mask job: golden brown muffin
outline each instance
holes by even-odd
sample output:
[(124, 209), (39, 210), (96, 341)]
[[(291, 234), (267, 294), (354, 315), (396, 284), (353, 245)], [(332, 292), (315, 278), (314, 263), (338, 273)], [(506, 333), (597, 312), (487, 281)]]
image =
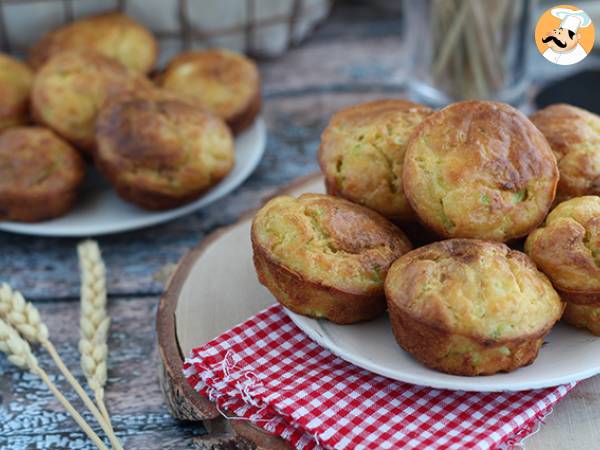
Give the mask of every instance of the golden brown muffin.
[(4, 54), (0, 53), (0, 131), (10, 127), (24, 124), (28, 122), (29, 97), (33, 80), (33, 74), (29, 68), (17, 60)]
[(42, 67), (47, 61), (60, 52), (71, 50), (86, 52), (90, 50), (114, 59), (118, 61), (130, 69), (144, 73), (150, 72), (156, 61), (158, 53), (158, 45), (156, 40), (148, 29), (124, 14), (113, 12), (83, 18), (47, 33), (29, 52), (29, 63), (36, 69)]
[(109, 103), (99, 114), (96, 133), (97, 147), (94, 153), (94, 159), (97, 165), (113, 185), (122, 198), (148, 209), (170, 209), (194, 200), (216, 184), (230, 172), (234, 164), (234, 144), (232, 135), (226, 125), (218, 118), (190, 104), (158, 95), (151, 98), (126, 98)]
[(96, 53), (64, 52), (53, 58), (36, 73), (32, 93), (32, 111), (35, 120), (51, 128), (63, 137), (85, 152), (90, 153), (94, 146), (95, 121), (99, 110), (104, 103), (110, 99), (136, 92), (138, 93), (154, 89), (152, 83), (142, 75), (127, 68), (116, 61)]
[(30, 222), (42, 221), (65, 214), (74, 205), (84, 177), (85, 165), (78, 152), (48, 129), (40, 127), (16, 127), (4, 131), (0, 136), (0, 219)]
[(548, 141), (557, 159), (560, 176), (557, 192), (557, 201), (563, 201), (574, 197), (586, 195), (600, 195), (600, 116), (579, 108), (565, 104), (555, 104), (542, 109), (531, 116), (532, 121), (544, 135)]
[[(594, 329), (599, 329), (598, 314), (600, 314), (600, 196), (585, 196), (574, 198), (559, 204), (547, 217), (544, 226), (531, 233), (526, 242), (526, 251), (544, 273), (548, 276), (563, 299), (568, 302), (565, 320), (576, 325), (584, 324), (580, 317), (585, 313), (590, 313), (591, 323), (596, 322)], [(589, 308), (572, 308), (572, 305), (587, 305)]]
[(324, 318), (339, 324), (347, 324), (374, 318), (385, 310), (383, 284), (388, 268), (394, 260), (412, 248), (410, 243), (401, 231), (376, 212), (342, 199), (327, 195), (305, 194), (296, 199), (289, 196), (279, 196), (266, 203), (255, 216), (251, 232), (255, 266), (260, 282), (265, 285), (282, 305), (296, 313), (316, 318)]
[(520, 112), (506, 104), (480, 101), (469, 101), (453, 104), (425, 118), (411, 136), (404, 161), (403, 182), (404, 191), (411, 205), (423, 223), (441, 236), (476, 238), (497, 241), (506, 241), (526, 235), (544, 219), (554, 199), (558, 175), (556, 161), (547, 142), (539, 130)]
[(564, 305), (548, 280), (525, 254), (512, 250), (504, 244), (468, 239), (453, 239), (434, 243), (414, 250), (399, 258), (391, 267), (385, 281), (385, 290), (393, 332), (400, 346), (428, 367), (451, 374), (472, 376), (511, 371), (531, 363), (536, 357), (546, 335), (561, 316)]
[(261, 99), (260, 76), (255, 63), (251, 60), (240, 54), (228, 50), (218, 49), (184, 53), (179, 55), (170, 62), (165, 70), (157, 79), (157, 84), (206, 109), (220, 117), (227, 123), (235, 134), (239, 133), (252, 124), (261, 107)]
[(402, 170), (407, 141), (414, 128), (426, 117), (434, 111), (430, 108), (402, 100), (379, 100), (347, 107), (334, 114), (322, 135), (319, 151), (319, 160), (329, 194), (340, 196), (373, 209), (394, 222), (406, 222), (415, 220), (415, 216), (404, 194), (402, 183)]
[(576, 304), (568, 301), (563, 315), (562, 320), (577, 327), (586, 329), (595, 335), (600, 336), (600, 306), (592, 304)]

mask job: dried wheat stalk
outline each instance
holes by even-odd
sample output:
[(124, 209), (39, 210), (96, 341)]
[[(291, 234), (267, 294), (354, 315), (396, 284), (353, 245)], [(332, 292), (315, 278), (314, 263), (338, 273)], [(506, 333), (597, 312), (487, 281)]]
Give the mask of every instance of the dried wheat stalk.
[(20, 292), (13, 290), (8, 284), (4, 283), (0, 287), (0, 317), (17, 330), (24, 338), (32, 344), (40, 344), (50, 355), (62, 374), (79, 396), (101, 426), (115, 448), (121, 448), (117, 446), (118, 440), (104, 416), (66, 366), (50, 340), (47, 326), (42, 322), (38, 309), (31, 303), (26, 301)]
[[(110, 418), (104, 399), (104, 388), (107, 378), (107, 363), (108, 349), (107, 342), (110, 320), (106, 310), (107, 297), (106, 292), (105, 267), (101, 257), (99, 246), (95, 241), (87, 240), (78, 244), (78, 250), (81, 279), (81, 312), (80, 323), (81, 335), (79, 346), (81, 357), (81, 365), (89, 387), (93, 392), (98, 406), (107, 422), (108, 426), (112, 429)], [(122, 449), (119, 443), (113, 444), (118, 449)]]
[[(9, 361), (19, 368), (26, 369), (37, 375), (46, 384), (53, 394), (97, 447), (101, 450), (109, 450), (98, 436), (64, 396), (49, 378), (46, 372), (39, 366), (38, 362), (29, 345), (19, 334), (17, 330), (0, 318), (0, 352), (6, 354)], [(44, 327), (35, 327), (29, 329), (25, 328), (29, 336), (39, 341), (40, 337), (35, 330), (43, 330)]]

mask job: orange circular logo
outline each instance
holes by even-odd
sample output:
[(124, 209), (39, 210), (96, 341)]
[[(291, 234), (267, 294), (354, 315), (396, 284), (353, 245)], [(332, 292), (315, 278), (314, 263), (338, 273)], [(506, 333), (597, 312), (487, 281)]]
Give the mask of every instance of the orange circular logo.
[(535, 42), (538, 50), (544, 58), (555, 64), (562, 65), (570, 65), (581, 61), (588, 55), (594, 46), (595, 32), (594, 25), (586, 12), (575, 6), (569, 5), (559, 5), (545, 11), (539, 19), (535, 29)]

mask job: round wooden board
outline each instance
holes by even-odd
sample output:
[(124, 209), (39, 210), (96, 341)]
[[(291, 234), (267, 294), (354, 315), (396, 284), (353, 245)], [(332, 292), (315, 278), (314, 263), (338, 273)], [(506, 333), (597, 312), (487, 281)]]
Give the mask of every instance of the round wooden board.
[[(160, 374), (160, 381), (166, 403), (174, 417), (188, 421), (203, 421), (209, 433), (205, 438), (205, 448), (261, 448), (270, 449), (289, 448), (284, 441), (266, 433), (246, 421), (225, 420), (210, 401), (196, 393), (187, 383), (182, 374), (183, 359), (192, 349), (210, 340), (273, 303), (273, 298), (256, 280), (256, 275), (252, 269), (243, 274), (243, 279), (232, 280), (228, 278), (228, 262), (235, 258), (252, 258), (250, 240), (250, 224), (255, 211), (250, 211), (235, 224), (215, 231), (182, 258), (165, 292), (161, 298), (157, 312), (157, 328), (158, 346), (162, 364)], [(275, 194), (299, 195), (306, 192), (324, 193), (324, 183), (321, 175), (316, 174), (297, 180)]]

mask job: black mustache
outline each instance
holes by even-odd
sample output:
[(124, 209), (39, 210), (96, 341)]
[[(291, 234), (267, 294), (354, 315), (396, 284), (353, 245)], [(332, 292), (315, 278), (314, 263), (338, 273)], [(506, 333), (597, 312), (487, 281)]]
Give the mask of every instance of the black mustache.
[(567, 44), (562, 42), (557, 38), (554, 36), (547, 36), (546, 38), (542, 38), (542, 42), (545, 43), (550, 42), (548, 41), (553, 41), (557, 46), (561, 48), (565, 48), (567, 45)]

